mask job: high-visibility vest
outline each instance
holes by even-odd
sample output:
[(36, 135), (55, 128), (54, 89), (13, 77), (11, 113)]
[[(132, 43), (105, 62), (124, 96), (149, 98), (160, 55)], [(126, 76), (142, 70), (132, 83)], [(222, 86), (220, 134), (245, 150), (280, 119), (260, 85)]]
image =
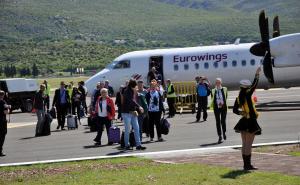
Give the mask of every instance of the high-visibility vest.
[[(211, 100), (210, 109), (214, 109), (214, 102), (216, 91), (217, 91), (215, 87), (213, 90), (212, 88), (212, 96)], [(228, 92), (226, 87), (222, 87), (223, 89), (223, 90), (225, 97), (226, 106), (228, 107), (227, 100), (227, 98)]]
[(50, 96), (50, 93), (51, 87), (48, 83), (47, 85), (47, 88), (45, 88), (44, 94)]
[[(175, 98), (176, 96), (175, 92), (172, 93), (170, 95), (169, 92), (171, 92), (171, 88), (173, 85), (174, 84), (170, 84), (167, 89), (167, 98)], [(175, 89), (173, 90), (175, 91)], [(173, 86), (173, 88), (174, 88), (174, 87)]]
[[(247, 100), (245, 100), (243, 105), (240, 104), (239, 99), (237, 96), (237, 101), (239, 105), (242, 109), (242, 110), (244, 113), (242, 116), (248, 119), (250, 118), (250, 111), (249, 106), (247, 102)], [(252, 105), (253, 109), (257, 119), (258, 115), (259, 117), (259, 114), (256, 109), (255, 107), (255, 103), (253, 99), (251, 97)]]
[(67, 91), (69, 95), (71, 101), (72, 98), (73, 88), (74, 87), (68, 88), (70, 87), (67, 87)]

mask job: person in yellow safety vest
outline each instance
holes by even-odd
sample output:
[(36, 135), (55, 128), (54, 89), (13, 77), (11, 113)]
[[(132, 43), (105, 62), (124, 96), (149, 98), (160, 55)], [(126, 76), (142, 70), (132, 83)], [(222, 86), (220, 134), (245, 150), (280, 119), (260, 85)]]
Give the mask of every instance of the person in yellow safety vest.
[(175, 116), (176, 112), (175, 102), (176, 98), (175, 90), (173, 84), (172, 84), (170, 79), (167, 79), (166, 83), (167, 87), (167, 94), (166, 92), (167, 97), (167, 101), (169, 109), (169, 113), (168, 117), (170, 118)]
[(45, 89), (44, 94), (46, 96), (44, 102), (45, 100), (45, 104), (47, 112), (49, 111), (50, 103), (50, 95), (51, 87), (48, 83), (47, 80), (44, 80), (43, 84), (45, 85)]
[(69, 101), (70, 103), (68, 109), (68, 113), (72, 114), (76, 114), (72, 112), (72, 103), (71, 99), (73, 92), (73, 87), (74, 89), (73, 82), (70, 82), (67, 87), (66, 89), (69, 96)]
[[(227, 101), (228, 93), (227, 88), (222, 86), (222, 79), (220, 78), (216, 78), (215, 87), (216, 88), (212, 89), (211, 98), (211, 103), (210, 108), (214, 110), (214, 116), (215, 114), (217, 133), (219, 137), (218, 142), (219, 143), (223, 142), (222, 141), (222, 138), (221, 133), (224, 134), (223, 135), (223, 139), (226, 140), (226, 125), (227, 105)], [(221, 127), (222, 128), (222, 132), (221, 131)]]
[(259, 80), (259, 75), (261, 68), (259, 67), (256, 72), (254, 80), (252, 83), (248, 80), (240, 80), (240, 90), (239, 95), (236, 99), (233, 109), (233, 113), (243, 116), (238, 122), (234, 128), (235, 132), (241, 133), (242, 141), (242, 150), (241, 150), (244, 163), (244, 170), (253, 170), (258, 169), (251, 165), (251, 150), (255, 135), (261, 135), (261, 129), (257, 122), (258, 115), (259, 115), (255, 108), (255, 104), (253, 100), (252, 95), (256, 88)]

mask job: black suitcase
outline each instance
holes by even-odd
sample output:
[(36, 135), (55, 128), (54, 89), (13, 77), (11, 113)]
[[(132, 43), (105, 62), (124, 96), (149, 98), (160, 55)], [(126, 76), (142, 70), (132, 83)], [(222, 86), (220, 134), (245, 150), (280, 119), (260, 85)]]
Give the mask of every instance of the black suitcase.
[[(132, 147), (136, 146), (135, 138), (134, 135), (134, 131), (131, 131), (129, 135), (129, 143), (130, 147)], [(125, 146), (125, 138), (124, 140), (125, 131), (123, 130), (121, 135), (121, 139), (120, 143), (122, 148), (126, 147)]]
[(161, 134), (168, 135), (170, 127), (170, 122), (169, 124), (168, 120), (163, 117), (160, 122), (160, 126)]
[(46, 115), (45, 113), (45, 118), (44, 120), (43, 127), (42, 131), (41, 136), (47, 136), (51, 134), (51, 130), (50, 130), (52, 119), (51, 115), (48, 113)]
[(88, 125), (90, 128), (90, 132), (94, 132), (97, 131), (96, 123), (97, 125), (96, 121), (97, 123), (96, 117), (90, 117), (92, 116), (88, 117)]

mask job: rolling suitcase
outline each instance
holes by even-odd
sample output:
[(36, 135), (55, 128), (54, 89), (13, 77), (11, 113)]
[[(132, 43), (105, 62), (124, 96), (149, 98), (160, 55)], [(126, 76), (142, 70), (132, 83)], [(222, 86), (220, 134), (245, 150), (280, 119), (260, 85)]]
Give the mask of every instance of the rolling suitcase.
[(119, 128), (116, 126), (111, 126), (109, 129), (108, 142), (111, 143), (120, 143), (120, 128)]
[(94, 132), (97, 131), (97, 126), (96, 128), (97, 120), (96, 119), (98, 118), (90, 116), (88, 118), (88, 125), (90, 128), (90, 132)]
[(77, 117), (77, 116), (69, 114), (68, 116), (67, 114), (67, 124), (68, 130), (73, 129), (74, 129), (78, 128)]
[(50, 128), (51, 126), (52, 118), (50, 114), (48, 112), (46, 115), (45, 113), (44, 124), (43, 122), (43, 127), (42, 131), (41, 136), (46, 136), (51, 134)]
[[(136, 144), (134, 135), (134, 131), (132, 129), (129, 135), (129, 145), (130, 147), (134, 147)], [(125, 146), (125, 138), (124, 140), (125, 131), (123, 130), (122, 132), (121, 139), (120, 143), (122, 148), (126, 147)]]

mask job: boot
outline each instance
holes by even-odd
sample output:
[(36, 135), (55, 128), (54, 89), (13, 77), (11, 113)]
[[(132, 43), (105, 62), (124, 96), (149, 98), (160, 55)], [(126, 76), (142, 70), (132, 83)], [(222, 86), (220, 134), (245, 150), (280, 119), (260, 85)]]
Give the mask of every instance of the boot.
[(255, 167), (251, 165), (251, 155), (244, 155), (245, 159), (244, 164), (244, 170), (257, 170), (257, 168), (255, 168)]

